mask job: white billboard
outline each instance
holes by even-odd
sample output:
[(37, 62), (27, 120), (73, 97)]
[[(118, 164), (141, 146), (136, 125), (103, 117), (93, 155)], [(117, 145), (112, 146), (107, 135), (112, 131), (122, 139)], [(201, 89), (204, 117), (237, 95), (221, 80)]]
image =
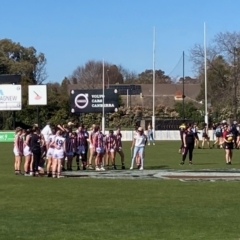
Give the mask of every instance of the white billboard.
[(28, 88), (28, 104), (31, 105), (47, 105), (47, 86), (45, 85), (29, 85)]
[(22, 108), (22, 92), (21, 85), (13, 85), (8, 84), (4, 85), (0, 85), (0, 111), (21, 110)]

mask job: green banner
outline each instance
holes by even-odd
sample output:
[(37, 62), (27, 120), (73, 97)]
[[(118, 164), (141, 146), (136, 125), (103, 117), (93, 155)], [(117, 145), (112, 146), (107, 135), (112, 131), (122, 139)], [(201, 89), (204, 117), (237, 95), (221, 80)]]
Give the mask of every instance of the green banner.
[(0, 132), (0, 142), (14, 142), (15, 133), (13, 132)]

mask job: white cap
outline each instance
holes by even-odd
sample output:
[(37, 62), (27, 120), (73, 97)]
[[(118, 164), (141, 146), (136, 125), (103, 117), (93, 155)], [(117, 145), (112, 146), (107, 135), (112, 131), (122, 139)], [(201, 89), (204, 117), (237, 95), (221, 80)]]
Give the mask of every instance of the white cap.
[(67, 125), (70, 126), (75, 124), (71, 122), (70, 122), (69, 121)]

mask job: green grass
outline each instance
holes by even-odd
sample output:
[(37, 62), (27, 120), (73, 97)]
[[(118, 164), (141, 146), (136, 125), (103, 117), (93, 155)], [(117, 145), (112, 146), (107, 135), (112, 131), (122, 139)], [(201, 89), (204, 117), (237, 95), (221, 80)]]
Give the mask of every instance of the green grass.
[[(7, 240), (19, 239), (24, 240), (40, 240), (44, 239), (55, 240), (61, 240), (124, 239), (128, 240), (151, 239), (188, 239), (192, 240), (199, 239), (215, 240), (220, 239), (240, 239), (240, 215), (240, 201), (239, 182), (181, 182), (177, 180), (141, 180), (137, 179), (131, 180), (66, 178), (58, 179), (21, 177), (13, 175), (13, 165), (12, 144), (1, 144), (0, 193), (0, 239)], [(147, 146), (146, 157), (146, 169), (177, 169), (182, 168), (179, 164), (181, 156), (178, 152), (179, 142), (158, 142), (156, 146)], [(228, 168), (225, 164), (223, 150), (211, 149), (195, 150), (193, 166), (185, 165), (183, 169)], [(130, 143), (125, 143), (126, 164), (129, 168), (130, 156)], [(234, 151), (235, 156), (231, 168), (238, 168), (240, 151)]]

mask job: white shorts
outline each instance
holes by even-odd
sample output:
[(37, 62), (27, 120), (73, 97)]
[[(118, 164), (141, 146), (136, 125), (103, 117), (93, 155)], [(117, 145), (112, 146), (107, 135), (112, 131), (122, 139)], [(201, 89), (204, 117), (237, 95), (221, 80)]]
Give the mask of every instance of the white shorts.
[(27, 156), (32, 154), (31, 150), (30, 152), (30, 147), (29, 146), (25, 146), (23, 152), (24, 156)]
[(115, 149), (108, 149), (107, 151), (108, 153), (112, 153), (115, 152)]
[(46, 156), (49, 157), (53, 157), (54, 151), (55, 149), (50, 147), (47, 152)]
[(60, 160), (64, 158), (64, 153), (63, 149), (54, 149), (53, 156), (54, 159), (56, 159)]
[(102, 148), (96, 148), (96, 152), (99, 153), (104, 153), (104, 149), (105, 150), (102, 146)]
[(22, 154), (20, 154), (16, 147), (14, 147), (13, 152), (15, 156), (22, 156)]
[(85, 154), (85, 146), (79, 146), (77, 152), (77, 154)]

